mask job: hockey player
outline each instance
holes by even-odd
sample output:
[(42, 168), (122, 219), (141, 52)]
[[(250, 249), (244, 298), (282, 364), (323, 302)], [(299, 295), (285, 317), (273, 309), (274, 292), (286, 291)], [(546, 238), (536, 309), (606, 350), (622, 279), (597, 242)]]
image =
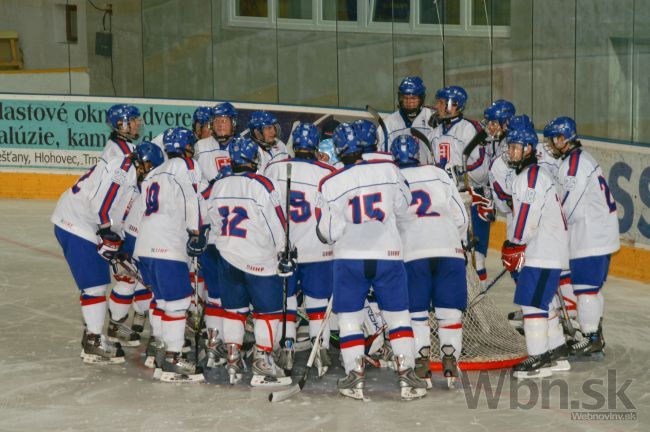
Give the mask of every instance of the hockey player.
[(212, 108), (207, 106), (200, 106), (195, 109), (192, 118), (192, 129), (197, 140), (199, 140), (210, 137), (212, 134), (212, 129), (211, 131), (213, 117)]
[[(293, 146), (295, 158), (272, 163), (267, 166), (264, 175), (277, 182), (282, 203), (286, 200), (287, 163), (292, 165), (289, 218), (292, 225), (290, 232), (290, 242), (299, 252), (297, 272), (289, 279), (289, 289), (287, 303), (286, 345), (281, 348), (283, 354), (277, 362), (286, 369), (291, 369), (293, 362), (293, 345), (296, 339), (296, 311), (297, 307), (296, 292), (299, 288), (303, 292), (306, 311), (309, 318), (309, 333), (312, 340), (316, 337), (321, 325), (332, 289), (332, 247), (318, 241), (316, 233), (316, 217), (313, 210), (316, 202), (318, 185), (322, 178), (334, 171), (332, 167), (316, 160), (317, 147), (319, 143), (319, 131), (312, 123), (300, 123), (293, 132)], [(330, 334), (328, 325), (322, 334), (321, 348), (315, 360), (319, 376), (324, 375), (331, 363), (328, 353)]]
[(443, 373), (448, 379), (450, 385), (459, 375), (457, 363), (462, 350), (462, 313), (467, 305), (467, 291), (465, 259), (461, 242), (467, 236), (468, 217), (462, 198), (446, 172), (432, 165), (420, 165), (417, 159), (419, 152), (417, 141), (411, 135), (401, 135), (393, 141), (391, 151), (410, 187), (412, 201), (406, 216), (397, 220), (404, 250), (404, 259), (408, 277), (409, 309), (415, 338), (416, 352), (420, 355), (416, 360), (416, 372), (421, 378), (430, 380), (430, 340), (429, 311), (433, 305), (439, 326), (439, 335)]
[(334, 145), (331, 138), (326, 138), (319, 143), (318, 147), (317, 158), (319, 162), (325, 163), (332, 167), (337, 168), (340, 163), (336, 154), (335, 151)]
[(278, 275), (291, 276), (295, 260), (285, 256), (279, 257), (285, 250), (285, 219), (276, 185), (266, 177), (256, 174), (259, 155), (257, 145), (248, 137), (234, 137), (229, 146), (233, 175), (218, 179), (213, 185), (208, 204), (209, 217), (217, 235), (212, 237), (219, 251), (218, 271), (224, 319), (224, 340), (227, 348), (226, 367), (232, 385), (241, 380), (244, 366), (241, 350), (250, 303), (254, 309), (254, 329), (256, 345), (252, 367), (253, 375), (252, 386), (291, 384), (291, 377), (285, 377), (282, 369), (276, 366), (272, 355), (272, 351), (278, 337), (278, 325), (281, 317), (282, 301), (282, 280)]
[(334, 245), (334, 268), (333, 311), (338, 314), (341, 352), (346, 376), (338, 381), (339, 392), (345, 396), (356, 399), (363, 399), (365, 375), (364, 368), (364, 337), (362, 329), (364, 301), (372, 285), (388, 326), (390, 340), (396, 359), (396, 366), (402, 399), (409, 400), (425, 396), (427, 384), (415, 375), (415, 349), (408, 308), (408, 291), (400, 237), (396, 224), (396, 217), (405, 214), (411, 202), (411, 194), (404, 178), (395, 164), (389, 161), (364, 161), (353, 127), (343, 122), (334, 132), (333, 139), (337, 152), (345, 167), (324, 178), (320, 184), (316, 212), (318, 224), (317, 232), (321, 241)]
[(620, 246), (616, 203), (612, 197), (600, 166), (592, 156), (583, 148), (577, 137), (576, 125), (573, 119), (566, 117), (558, 117), (547, 124), (544, 129), (545, 145), (550, 154), (561, 161), (558, 171), (558, 186), (569, 229), (569, 247), (571, 280), (577, 300), (578, 319), (584, 339), (571, 343), (571, 350), (575, 355), (590, 356), (595, 353), (602, 353), (605, 343), (602, 332), (602, 321), (604, 302), (602, 287), (607, 277), (611, 254), (617, 251)]
[(467, 174), (468, 180), (469, 192), (472, 198), (471, 217), (471, 225), (476, 243), (475, 247), (476, 269), (482, 283), (487, 279), (485, 260), (488, 247), (490, 224), (494, 219), (494, 212), (492, 206), (492, 201), (487, 188), (489, 161), (486, 155), (485, 146), (478, 144), (469, 155), (467, 162), (466, 173), (463, 164), (463, 151), (481, 129), (479, 124), (465, 118), (463, 113), (467, 100), (467, 93), (462, 87), (450, 86), (437, 90), (436, 95), (436, 102), (435, 106), (439, 123), (429, 136), (438, 166), (446, 171), (455, 178), (458, 185), (461, 189), (465, 189), (462, 178)]
[(137, 107), (130, 105), (118, 104), (109, 108), (106, 113), (106, 120), (112, 131), (103, 151), (100, 157), (107, 162), (114, 158), (123, 158), (127, 156), (134, 150), (135, 146), (134, 142), (138, 140), (142, 131), (142, 122), (140, 112)]
[(251, 114), (249, 125), (250, 137), (259, 147), (259, 159), (258, 168), (260, 173), (264, 172), (265, 167), (272, 162), (290, 158), (286, 146), (279, 138), (281, 134), (280, 131), (280, 126), (276, 118), (271, 113), (264, 111), (256, 111)]
[(58, 202), (51, 219), (55, 226), (54, 231), (76, 283), (81, 292), (80, 301), (85, 327), (82, 343), (81, 357), (85, 363), (124, 363), (124, 353), (119, 343), (114, 344), (102, 335), (106, 308), (106, 290), (110, 280), (109, 261), (114, 259), (120, 248), (122, 240), (118, 233), (119, 228), (113, 226), (113, 221), (121, 222), (124, 211), (133, 190), (148, 171), (158, 162), (153, 145), (144, 143), (139, 152), (133, 153), (125, 158), (115, 159), (109, 163), (100, 158), (100, 162), (79, 178), (75, 184), (62, 195)]
[(537, 165), (535, 148), (537, 144), (537, 136), (532, 124), (514, 129), (512, 123), (507, 135), (508, 147), (507, 158), (509, 166), (516, 171), (511, 185), (512, 191), (513, 225), (509, 228), (502, 250), (502, 261), (506, 269), (512, 272), (518, 271), (514, 302), (522, 307), (526, 344), (529, 357), (513, 367), (513, 375), (517, 378), (545, 377), (551, 375), (552, 357), (550, 341), (555, 339), (552, 334), (554, 329), (549, 329), (549, 307), (559, 284), (561, 270), (568, 259), (568, 234), (560, 201), (555, 189), (551, 175)]
[(370, 120), (361, 119), (351, 123), (357, 137), (360, 146), (362, 150), (362, 158), (365, 160), (393, 160), (391, 153), (387, 152), (378, 151), (377, 142), (377, 128)]
[(194, 157), (201, 168), (205, 181), (209, 182), (214, 180), (219, 174), (223, 167), (230, 164), (228, 149), (228, 144), (234, 135), (237, 121), (237, 112), (233, 105), (228, 102), (224, 102), (213, 107), (211, 112), (212, 120), (211, 126), (212, 132), (211, 136), (201, 139), (196, 144)]
[[(407, 76), (400, 83), (397, 94), (398, 98), (398, 110), (391, 114), (384, 120), (387, 129), (388, 139), (388, 143), (383, 135), (383, 131), (378, 131), (377, 147), (381, 150), (389, 152), (389, 144), (398, 136), (409, 132), (408, 129), (415, 128), (419, 130), (427, 137), (432, 131), (429, 121), (433, 114), (432, 110), (424, 105), (426, 97), (426, 88), (423, 83), (422, 79), (418, 76)], [(424, 164), (429, 164), (434, 162), (433, 156), (425, 146), (421, 146), (420, 151), (419, 160)]]
[(201, 175), (200, 169), (189, 156), (193, 153), (192, 147), (197, 140), (193, 132), (185, 128), (176, 128), (174, 132), (165, 142), (166, 150), (169, 160), (152, 172), (142, 184), (141, 206), (144, 211), (140, 225), (134, 253), (140, 264), (147, 283), (152, 286), (157, 305), (164, 313), (162, 320), (162, 337), (166, 350), (159, 378), (165, 382), (203, 381), (202, 369), (182, 356), (181, 352), (185, 341), (184, 336), (186, 313), (190, 305), (193, 290), (190, 283), (189, 260), (205, 252), (206, 234), (200, 209), (200, 196), (197, 190)]

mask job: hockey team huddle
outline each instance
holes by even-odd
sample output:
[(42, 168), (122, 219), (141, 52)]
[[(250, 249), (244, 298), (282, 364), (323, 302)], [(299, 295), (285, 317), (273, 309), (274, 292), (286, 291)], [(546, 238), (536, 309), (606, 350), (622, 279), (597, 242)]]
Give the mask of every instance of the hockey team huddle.
[[(330, 343), (336, 333), (345, 375), (337, 381), (340, 395), (363, 400), (366, 366), (388, 365), (396, 371), (401, 398), (408, 400), (424, 397), (431, 386), (431, 344), (430, 311), (436, 316), (443, 375), (451, 380), (459, 376), (458, 362), (462, 351), (462, 317), (468, 306), (466, 271), (476, 271), (483, 284), (487, 278), (485, 265), (490, 229), (496, 210), (506, 218), (507, 238), (502, 247), (502, 263), (516, 283), (514, 301), (522, 310), (509, 318), (522, 321), (528, 357), (512, 368), (516, 378), (544, 377), (571, 367), (568, 360), (598, 358), (605, 345), (602, 332), (603, 294), (611, 254), (620, 248), (616, 207), (598, 162), (580, 145), (574, 120), (566, 116), (554, 119), (543, 128), (545, 142), (540, 146), (534, 124), (526, 114), (516, 115), (513, 103), (499, 99), (486, 108), (481, 123), (463, 117), (468, 97), (463, 87), (449, 86), (436, 91), (433, 107), (424, 106), (426, 89), (420, 77), (404, 77), (398, 89), (399, 109), (378, 124), (365, 119), (323, 127), (304, 122), (296, 124), (286, 145), (281, 141), (278, 121), (270, 112), (253, 111), (247, 128), (237, 129), (238, 112), (229, 102), (195, 109), (192, 128), (169, 128), (151, 141), (138, 143), (142, 121), (137, 107), (117, 104), (106, 111), (112, 132), (99, 161), (62, 195), (50, 220), (79, 291), (84, 327), (81, 357), (85, 363), (124, 363), (124, 347), (138, 347), (147, 317), (151, 330), (144, 363), (155, 370), (154, 377), (167, 382), (204, 381), (203, 368), (225, 367), (230, 384), (241, 382), (249, 355), (253, 386), (291, 385), (300, 309), (307, 318), (311, 352), (308, 363), (321, 377), (332, 363)], [(375, 333), (364, 324), (369, 309), (381, 317)], [(106, 308), (110, 317), (104, 333)], [(112, 277), (116, 281), (106, 299)]]

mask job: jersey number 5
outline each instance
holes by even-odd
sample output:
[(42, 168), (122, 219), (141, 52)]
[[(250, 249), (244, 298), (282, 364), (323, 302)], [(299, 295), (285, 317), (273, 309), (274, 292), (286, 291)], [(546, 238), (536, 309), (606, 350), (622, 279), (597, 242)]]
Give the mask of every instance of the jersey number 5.
[(362, 216), (362, 210), (367, 218), (367, 220), (376, 220), (383, 222), (385, 215), (384, 211), (379, 208), (375, 207), (376, 204), (380, 204), (382, 201), (382, 196), (380, 192), (360, 196), (357, 196), (349, 200), (349, 204), (352, 208), (352, 220), (354, 224), (359, 224), (363, 223)]
[(305, 198), (305, 193), (301, 191), (296, 191), (292, 190), (290, 193), (290, 205), (292, 209), (290, 210), (289, 215), (292, 222), (299, 223), (306, 222), (310, 218), (311, 214), (311, 207), (309, 202)]
[(238, 226), (245, 220), (249, 218), (246, 209), (242, 207), (233, 207), (232, 209), (227, 206), (223, 206), (218, 208), (219, 213), (223, 219), (221, 232), (221, 236), (231, 236), (235, 237), (246, 238), (247, 230)]

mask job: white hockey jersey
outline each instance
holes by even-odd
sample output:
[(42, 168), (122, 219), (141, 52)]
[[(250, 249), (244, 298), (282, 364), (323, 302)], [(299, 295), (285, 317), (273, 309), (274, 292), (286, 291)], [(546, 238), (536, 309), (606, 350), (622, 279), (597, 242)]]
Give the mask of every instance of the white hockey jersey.
[(378, 151), (374, 151), (376, 152), (372, 152), (364, 153), (362, 154), (362, 158), (365, 160), (384, 160), (393, 161), (393, 157), (391, 153)]
[(123, 234), (123, 239), (126, 233), (136, 238), (138, 237), (139, 227), (144, 211), (142, 207), (142, 203), (140, 190), (139, 188), (134, 192), (124, 215), (123, 220), (122, 228)]
[(267, 150), (263, 149), (260, 145), (258, 145), (259, 153), (258, 170), (256, 171), (260, 174), (264, 172), (267, 165), (274, 162), (286, 159), (290, 157), (285, 144), (281, 141), (276, 139), (276, 143)]
[(568, 232), (560, 201), (551, 176), (547, 171), (535, 164), (526, 167), (512, 179), (513, 222), (508, 231), (508, 240), (517, 244), (526, 244), (525, 259), (525, 265), (529, 267), (562, 269), (568, 267)]
[[(550, 155), (546, 149), (545, 145), (537, 145), (536, 152), (537, 160), (538, 160), (537, 164), (541, 167), (547, 170), (552, 176), (556, 180), (558, 179), (558, 171), (562, 160), (557, 159)], [(556, 181), (556, 188), (559, 192), (558, 186), (558, 182)]]
[(315, 205), (317, 200), (318, 186), (321, 180), (326, 176), (335, 171), (331, 166), (314, 160), (300, 159), (288, 159), (269, 164), (265, 171), (265, 176), (276, 182), (282, 205), (286, 206), (286, 172), (288, 163), (292, 164), (290, 207), (288, 215), (291, 223), (290, 232), (290, 243), (297, 248), (299, 263), (305, 263), (331, 260), (333, 252), (331, 246), (320, 241), (316, 234), (316, 224)]
[(216, 178), (221, 170), (224, 166), (230, 165), (230, 155), (228, 149), (228, 145), (223, 146), (213, 137), (212, 136), (199, 140), (195, 145), (195, 149), (194, 158), (199, 165), (205, 181), (208, 182)]
[(431, 257), (464, 257), (461, 240), (466, 238), (469, 220), (466, 209), (457, 189), (446, 172), (432, 165), (402, 168), (402, 172), (409, 185), (412, 196), (412, 201), (406, 216), (398, 218), (398, 226), (403, 244), (404, 252), (404, 262)]
[(506, 217), (507, 223), (507, 227), (510, 227), (512, 219), (512, 182), (516, 171), (508, 166), (502, 157), (497, 157), (491, 162), (488, 176), (490, 188), (492, 192), (492, 196), (496, 207), (499, 212)]
[(102, 153), (100, 157), (107, 162), (115, 158), (123, 158), (129, 155), (135, 148), (135, 144), (128, 141), (114, 133), (112, 133), (111, 136), (107, 142)]
[[(411, 124), (407, 124), (399, 109), (384, 119), (389, 139), (388, 147), (384, 145), (384, 134), (380, 127), (377, 128), (377, 148), (382, 151), (386, 151), (390, 152), (390, 146), (395, 138), (404, 134), (411, 135), (410, 129), (415, 128), (422, 132), (424, 136), (428, 136), (432, 132), (432, 128), (429, 126), (428, 121), (434, 112), (429, 107), (423, 107), (419, 114), (416, 116)], [(420, 145), (419, 156), (419, 160), (422, 165), (435, 163), (434, 157), (428, 149), (425, 144), (418, 140)]]
[(582, 148), (577, 148), (570, 151), (562, 161), (558, 171), (558, 186), (569, 228), (570, 259), (610, 254), (620, 249), (619, 229), (616, 203), (611, 194), (601, 168), (594, 158)]
[(185, 248), (188, 238), (188, 231), (197, 231), (205, 223), (200, 210), (200, 196), (198, 191), (198, 184), (201, 177), (200, 169), (192, 159), (176, 157), (170, 159), (149, 173), (146, 179), (142, 182), (140, 206), (143, 211), (134, 253), (135, 257), (148, 257), (179, 261), (190, 261)]
[(209, 241), (216, 245), (222, 257), (232, 265), (245, 272), (262, 276), (277, 274), (278, 254), (285, 249), (285, 229), (286, 223), (276, 183), (262, 175), (251, 173), (239, 173), (219, 179), (213, 184), (208, 201), (208, 213), (213, 232)]
[(78, 179), (76, 183), (63, 194), (59, 200), (50, 221), (59, 227), (91, 242), (98, 242), (96, 234), (99, 225), (110, 224), (113, 231), (120, 235), (123, 216), (134, 192), (137, 190), (137, 181), (136, 168), (130, 158), (116, 158), (107, 163), (102, 160)]
[[(478, 124), (462, 117), (458, 117), (447, 123), (440, 123), (428, 136), (434, 152), (434, 156), (438, 167), (450, 171), (454, 166), (463, 167), (463, 159), (462, 154), (464, 149), (481, 129)], [(486, 155), (486, 150), (484, 146), (478, 145), (468, 157), (467, 168), (470, 184), (474, 187), (482, 187), (487, 185), (487, 181), (489, 166), (489, 159)], [(462, 178), (457, 180), (462, 183)]]
[(400, 170), (394, 163), (387, 161), (360, 161), (335, 172), (324, 178), (319, 185), (319, 194), (316, 211), (319, 235), (329, 243), (334, 243), (334, 259), (368, 259), (403, 260), (402, 244), (397, 226), (396, 218), (405, 214), (411, 202), (411, 192)]

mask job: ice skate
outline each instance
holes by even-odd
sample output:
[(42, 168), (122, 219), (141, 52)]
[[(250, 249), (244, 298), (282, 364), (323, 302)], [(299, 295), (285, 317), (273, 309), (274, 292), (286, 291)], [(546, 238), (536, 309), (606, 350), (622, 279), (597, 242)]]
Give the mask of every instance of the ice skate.
[(456, 349), (450, 345), (443, 345), (441, 348), (442, 356), (441, 360), (442, 364), (443, 375), (446, 377), (447, 381), (448, 388), (453, 388), (456, 381), (460, 376), (460, 371), (458, 367), (456, 358), (454, 354)]
[(82, 340), (82, 346), (81, 357), (84, 363), (93, 364), (117, 364), (125, 362), (124, 352), (119, 343), (112, 343), (103, 335), (87, 333), (85, 330)]
[(138, 333), (142, 333), (144, 330), (145, 323), (147, 318), (147, 314), (146, 313), (142, 313), (142, 314), (136, 312), (133, 316), (132, 321), (131, 328), (134, 332)]
[[(318, 377), (320, 378), (324, 376), (327, 372), (331, 363), (331, 359), (328, 352), (328, 349), (321, 346), (316, 354), (314, 361), (314, 367), (316, 367)], [(313, 342), (311, 343), (315, 343), (315, 337)]]
[(416, 365), (414, 370), (416, 375), (427, 383), (427, 389), (432, 388), (432, 384), (431, 377), (432, 375), (430, 367), (430, 346), (424, 346), (419, 351), (419, 357), (415, 361)]
[(517, 364), (513, 368), (513, 376), (518, 379), (533, 378), (544, 378), (552, 375), (550, 355), (549, 351), (539, 355), (531, 355), (525, 360)]
[(283, 369), (285, 376), (291, 376), (295, 358), (294, 342), (294, 338), (287, 338), (284, 343), (284, 347), (280, 348), (277, 353), (277, 365)]
[(569, 347), (570, 354), (582, 360), (588, 359), (599, 360), (604, 357), (604, 352), (605, 342), (602, 331), (602, 325), (599, 325), (597, 332), (584, 334), (582, 339), (572, 342)]
[(365, 385), (365, 378), (364, 361), (363, 357), (358, 357), (355, 361), (355, 368), (348, 373), (346, 377), (340, 378), (337, 382), (337, 386), (340, 394), (353, 399), (362, 400), (365, 398), (363, 392)]
[(226, 351), (226, 370), (229, 376), (229, 383), (232, 385), (237, 384), (243, 378), (243, 373), (246, 369), (245, 363), (243, 361), (239, 347), (233, 343), (225, 343)]
[(218, 329), (210, 328), (207, 333), (207, 337), (205, 345), (207, 356), (206, 368), (211, 368), (225, 364), (226, 362), (227, 351), (225, 345), (222, 340), (218, 338)]
[(145, 354), (146, 354), (145, 362), (144, 363), (145, 367), (152, 369), (155, 368), (160, 368), (164, 359), (165, 350), (165, 346), (163, 341), (159, 338), (151, 336), (149, 340), (147, 345)]
[(404, 357), (401, 355), (396, 358), (398, 381), (402, 400), (412, 400), (421, 398), (426, 396), (427, 390), (427, 382), (417, 376), (413, 368), (404, 366)]
[(253, 376), (251, 380), (251, 386), (256, 387), (264, 387), (288, 385), (292, 384), (291, 377), (286, 377), (283, 370), (275, 364), (272, 354), (260, 349), (256, 349), (254, 355), (252, 366)]
[(565, 344), (561, 345), (549, 351), (551, 363), (551, 369), (553, 372), (568, 371), (572, 368), (568, 360), (569, 352), (569, 347)]
[(113, 342), (119, 342), (122, 346), (131, 347), (136, 347), (140, 345), (140, 335), (126, 324), (127, 315), (120, 320), (116, 320), (110, 319), (107, 332), (108, 339)]
[(165, 358), (162, 364), (162, 370), (159, 379), (164, 382), (204, 382), (203, 370), (193, 362), (183, 357), (182, 353), (174, 352), (166, 352)]

